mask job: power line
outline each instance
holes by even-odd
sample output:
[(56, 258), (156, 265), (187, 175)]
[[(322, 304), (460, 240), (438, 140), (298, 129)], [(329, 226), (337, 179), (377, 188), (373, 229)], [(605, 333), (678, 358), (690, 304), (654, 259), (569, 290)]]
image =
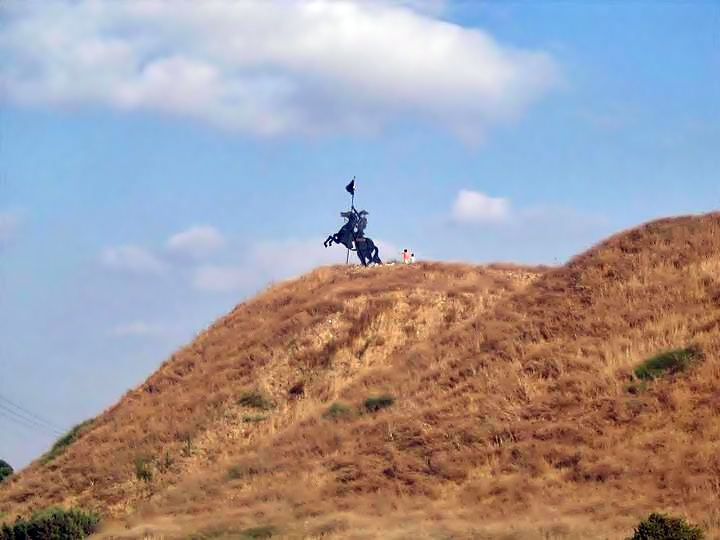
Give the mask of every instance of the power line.
[(35, 426), (26, 423), (19, 420), (18, 418), (8, 414), (4, 411), (0, 409), (0, 420), (4, 419), (11, 423), (1, 422), (0, 423), (5, 425), (3, 426), (17, 426), (23, 428), (28, 431), (36, 435), (40, 435), (44, 437), (51, 438), (56, 438), (57, 436)]
[(7, 418), (0, 415), (0, 424), (2, 431), (2, 439), (0, 443), (0, 458), (4, 457), (4, 443), (9, 439), (14, 437), (15, 439), (23, 442), (40, 440), (46, 441), (56, 439), (55, 435), (51, 436), (43, 432), (38, 431), (29, 428), (23, 424), (14, 423), (14, 418), (9, 417), (13, 419), (13, 422), (7, 422), (2, 419)]
[[(44, 424), (48, 427), (56, 431), (62, 432), (63, 430), (58, 426), (46, 419), (34, 413), (15, 403), (11, 400), (7, 398), (0, 394), (0, 401), (5, 403), (17, 410), (21, 413), (30, 417)], [(1, 402), (0, 406), (2, 406)]]
[(12, 409), (0, 401), (0, 412), (2, 412), (4, 417), (12, 420), (16, 423), (21, 423), (28, 428), (37, 430), (47, 434), (51, 434), (55, 436), (58, 436), (63, 433), (55, 427), (46, 425), (30, 417), (24, 415)]
[[(50, 434), (50, 433), (19, 421), (15, 417), (8, 415), (2, 410), (0, 410), (0, 420), (6, 419), (10, 422), (0, 422), (2, 426), (3, 438), (8, 434), (14, 434), (24, 440), (28, 440), (28, 433), (46, 439), (54, 439), (58, 437), (54, 434)], [(11, 429), (16, 427), (24, 428), (24, 432)]]
[(57, 436), (61, 435), (61, 433), (44, 425), (27, 418), (0, 404), (0, 415), (14, 423), (35, 431), (48, 435)]

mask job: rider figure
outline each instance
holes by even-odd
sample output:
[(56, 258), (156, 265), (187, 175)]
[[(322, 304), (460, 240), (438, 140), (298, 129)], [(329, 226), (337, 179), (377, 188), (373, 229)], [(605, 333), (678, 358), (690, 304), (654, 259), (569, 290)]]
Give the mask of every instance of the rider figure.
[(347, 220), (341, 231), (345, 231), (346, 234), (349, 235), (349, 239), (352, 245), (352, 249), (356, 249), (355, 242), (357, 235), (355, 231), (358, 219), (357, 216), (357, 212), (353, 206), (351, 211), (346, 211), (339, 213), (343, 218)]
[(357, 232), (356, 237), (364, 237), (364, 231), (367, 226), (367, 215), (369, 215), (368, 211), (362, 210), (359, 213), (353, 206), (353, 210), (357, 217)]

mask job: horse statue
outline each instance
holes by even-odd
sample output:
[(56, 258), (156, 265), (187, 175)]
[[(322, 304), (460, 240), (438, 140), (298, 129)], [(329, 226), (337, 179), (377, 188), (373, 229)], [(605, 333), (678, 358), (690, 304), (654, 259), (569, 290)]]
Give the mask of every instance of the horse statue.
[(348, 249), (352, 251), (356, 251), (362, 265), (367, 267), (369, 263), (382, 264), (379, 254), (379, 249), (370, 238), (364, 236), (364, 230), (367, 225), (367, 219), (365, 216), (369, 214), (364, 210), (359, 212), (353, 207), (351, 211), (344, 211), (339, 214), (347, 221), (337, 233), (328, 236), (324, 243), (326, 248), (334, 243), (343, 245)]
[(347, 221), (340, 229), (337, 233), (328, 236), (324, 243), (326, 248), (335, 243), (344, 245), (349, 249), (354, 250), (353, 242), (355, 234), (355, 228), (358, 218), (354, 211), (345, 211), (340, 213), (341, 217), (347, 220)]

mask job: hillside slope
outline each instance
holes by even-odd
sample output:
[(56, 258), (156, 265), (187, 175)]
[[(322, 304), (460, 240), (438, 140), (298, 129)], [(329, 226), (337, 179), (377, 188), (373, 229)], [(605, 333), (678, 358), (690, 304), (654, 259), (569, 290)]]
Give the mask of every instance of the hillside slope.
[[(50, 462), (35, 462), (0, 490), (0, 512), (21, 513), (51, 504), (80, 504), (116, 516), (126, 515), (179, 479), (198, 474), (306, 416), (315, 414), (321, 404), (329, 402), (361, 374), (391, 362), (397, 352), (454, 323), (480, 314), (502, 296), (534, 279), (542, 269), (506, 268), (476, 268), (464, 265), (425, 264), (412, 267), (397, 266), (363, 270), (345, 267), (322, 268), (295, 281), (277, 285), (255, 299), (241, 305), (200, 334), (195, 341), (171, 357), (142, 386), (126, 394), (117, 404), (80, 430), (80, 438)], [(253, 406), (237, 403), (244, 394), (257, 394), (276, 405), (260, 416)]]
[[(720, 455), (717, 451), (720, 433), (720, 214), (715, 214), (661, 220), (618, 234), (556, 269), (478, 268), (436, 264), (359, 271), (341, 268), (321, 269), (297, 281), (279, 286), (237, 309), (168, 361), (148, 382), (103, 415), (63, 455), (47, 465), (36, 464), (0, 491), (0, 510), (22, 511), (49, 502), (96, 504), (125, 519), (112, 530), (137, 538), (145, 528), (167, 538), (205, 529), (230, 530), (267, 524), (289, 538), (622, 538), (650, 510), (683, 514), (720, 538)], [(688, 349), (695, 360), (689, 369), (640, 384), (632, 369), (654, 354), (677, 348)], [(395, 399), (380, 411), (364, 408), (365, 399), (384, 393)], [(143, 462), (152, 478), (137, 479)]]

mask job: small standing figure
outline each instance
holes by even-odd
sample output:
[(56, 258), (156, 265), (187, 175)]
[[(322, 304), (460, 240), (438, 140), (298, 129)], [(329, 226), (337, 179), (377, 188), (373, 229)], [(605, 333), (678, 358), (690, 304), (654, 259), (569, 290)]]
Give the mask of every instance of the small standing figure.
[(407, 249), (404, 249), (402, 253), (402, 260), (403, 264), (409, 264), (410, 258), (410, 254), (409, 254)]
[(413, 264), (415, 261), (415, 257), (414, 253), (411, 253), (409, 261), (410, 264)]

